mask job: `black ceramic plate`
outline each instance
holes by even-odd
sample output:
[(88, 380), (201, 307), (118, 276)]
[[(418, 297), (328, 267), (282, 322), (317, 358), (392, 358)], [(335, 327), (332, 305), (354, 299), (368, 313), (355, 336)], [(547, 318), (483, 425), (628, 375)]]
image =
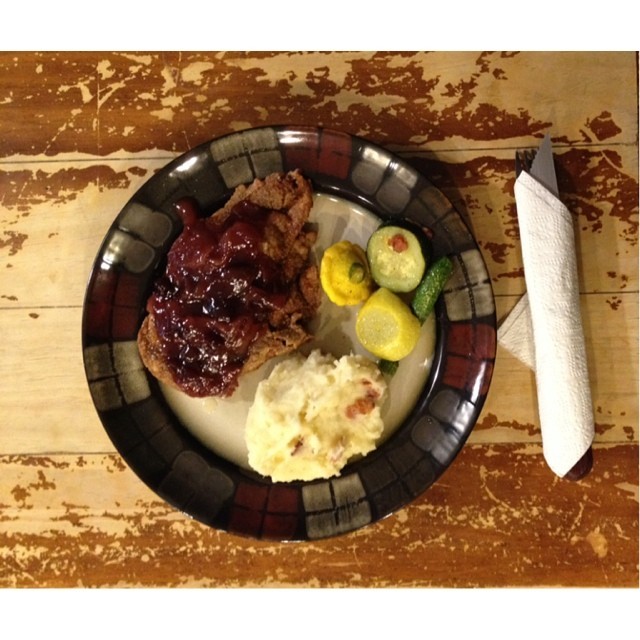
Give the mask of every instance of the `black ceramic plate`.
[[(170, 163), (140, 188), (115, 219), (94, 262), (86, 295), (82, 325), (84, 365), (91, 395), (106, 432), (125, 461), (149, 487), (175, 508), (212, 527), (250, 537), (283, 540), (319, 539), (349, 532), (379, 520), (411, 502), (431, 486), (455, 458), (473, 428), (486, 397), (493, 369), (496, 345), (494, 298), (486, 267), (472, 234), (444, 195), (402, 159), (360, 138), (328, 129), (288, 126), (252, 129), (219, 138), (195, 148)], [(173, 203), (187, 195), (195, 198), (203, 210), (215, 211), (237, 186), (272, 173), (298, 169), (312, 181), (315, 191), (351, 201), (384, 219), (408, 217), (432, 229), (435, 255), (451, 255), (456, 268), (437, 307), (437, 347), (431, 372), (410, 413), (394, 434), (372, 453), (344, 468), (339, 477), (311, 482), (274, 483), (214, 453), (191, 434), (170, 409), (155, 379), (145, 371), (135, 341), (151, 286), (167, 252), (182, 227)]]

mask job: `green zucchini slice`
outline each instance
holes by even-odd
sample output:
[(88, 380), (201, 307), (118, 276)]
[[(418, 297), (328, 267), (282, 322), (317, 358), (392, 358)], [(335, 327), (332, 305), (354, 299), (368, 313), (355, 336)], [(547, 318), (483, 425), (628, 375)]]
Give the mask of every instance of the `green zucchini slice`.
[(366, 251), (372, 277), (378, 285), (394, 292), (408, 292), (414, 290), (421, 281), (426, 268), (427, 260), (424, 249), (425, 243), (419, 234), (409, 229), (407, 225), (390, 223), (380, 226), (371, 236), (368, 242)]

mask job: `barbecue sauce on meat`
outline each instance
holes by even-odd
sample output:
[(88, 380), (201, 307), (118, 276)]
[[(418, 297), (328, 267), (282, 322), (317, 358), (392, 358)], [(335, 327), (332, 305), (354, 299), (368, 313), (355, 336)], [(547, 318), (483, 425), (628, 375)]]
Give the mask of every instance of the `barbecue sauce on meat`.
[(237, 386), (237, 380), (251, 345), (269, 330), (268, 316), (271, 312), (284, 306), (287, 300), (286, 286), (278, 266), (262, 249), (268, 211), (248, 201), (240, 201), (221, 223), (214, 216), (207, 218), (201, 216), (196, 203), (187, 198), (176, 205), (185, 226), (168, 253), (166, 272), (157, 280), (147, 305), (148, 312), (153, 314), (158, 334), (174, 379), (191, 396), (230, 395)]

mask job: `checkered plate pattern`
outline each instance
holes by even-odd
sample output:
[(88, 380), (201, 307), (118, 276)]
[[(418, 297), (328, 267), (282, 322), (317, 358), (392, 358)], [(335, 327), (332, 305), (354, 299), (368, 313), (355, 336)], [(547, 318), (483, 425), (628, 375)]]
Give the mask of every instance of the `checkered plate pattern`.
[[(245, 130), (204, 143), (171, 162), (138, 190), (115, 219), (96, 257), (87, 289), (83, 315), (83, 354), (88, 387), (105, 430), (124, 460), (145, 483), (172, 506), (206, 524), (238, 535), (275, 540), (313, 540), (344, 534), (374, 522), (403, 507), (427, 490), (454, 460), (474, 426), (484, 402), (492, 376), (496, 347), (496, 325), (493, 293), (485, 264), (470, 230), (445, 196), (404, 160), (361, 138), (325, 128), (278, 126)], [(456, 268), (437, 307), (437, 348), (432, 372), (410, 415), (391, 438), (371, 454), (347, 466), (339, 478), (304, 483), (274, 483), (222, 459), (193, 438), (168, 407), (154, 378), (144, 369), (135, 340), (151, 286), (172, 243), (182, 228), (173, 203), (187, 195), (195, 198), (203, 210), (216, 210), (237, 186), (269, 174), (298, 169), (312, 181), (315, 190), (354, 201), (384, 219), (409, 218), (433, 229), (434, 255), (450, 255)]]

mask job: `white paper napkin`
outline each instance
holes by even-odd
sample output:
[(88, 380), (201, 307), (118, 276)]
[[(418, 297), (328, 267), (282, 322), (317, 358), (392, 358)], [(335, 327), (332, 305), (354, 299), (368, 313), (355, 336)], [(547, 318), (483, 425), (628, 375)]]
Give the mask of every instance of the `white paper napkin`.
[(571, 215), (563, 203), (526, 172), (522, 172), (514, 185), (521, 240), (527, 292), (501, 326), (498, 333), (499, 342), (535, 371), (539, 414), (544, 456), (552, 471), (563, 478), (589, 449), (594, 437), (594, 420), (580, 307), (573, 223)]
[(533, 329), (531, 323), (531, 316), (528, 298), (526, 292), (520, 299), (510, 313), (501, 323), (497, 331), (498, 342), (518, 359), (531, 369), (535, 371), (535, 354), (533, 342)]

